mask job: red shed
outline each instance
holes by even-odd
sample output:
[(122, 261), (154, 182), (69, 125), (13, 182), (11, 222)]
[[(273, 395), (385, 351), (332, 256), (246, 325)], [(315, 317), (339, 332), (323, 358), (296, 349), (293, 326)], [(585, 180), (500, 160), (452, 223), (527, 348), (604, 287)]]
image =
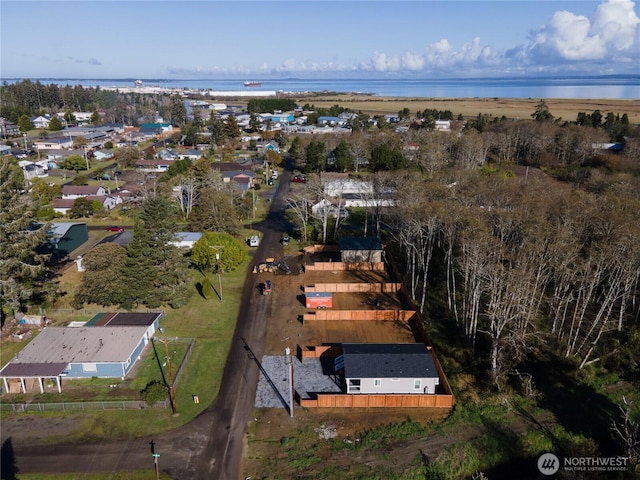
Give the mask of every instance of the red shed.
[(319, 309), (332, 308), (332, 292), (309, 292), (305, 294), (306, 304), (306, 308), (315, 308)]

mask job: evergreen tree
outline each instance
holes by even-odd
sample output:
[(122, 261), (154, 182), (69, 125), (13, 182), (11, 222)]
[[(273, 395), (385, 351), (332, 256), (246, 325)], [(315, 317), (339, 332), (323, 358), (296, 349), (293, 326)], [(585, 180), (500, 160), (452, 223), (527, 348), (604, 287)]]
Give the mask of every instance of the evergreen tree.
[(184, 126), (187, 120), (187, 111), (182, 98), (178, 96), (172, 97), (171, 110), (170, 114), (171, 116), (171, 124), (178, 126)]
[(307, 173), (312, 172), (319, 173), (325, 170), (326, 163), (325, 142), (312, 140), (307, 146), (305, 150), (306, 170)]
[(18, 310), (31, 300), (41, 300), (37, 297), (45, 290), (48, 271), (45, 265), (46, 256), (36, 253), (46, 238), (47, 226), (34, 223), (38, 206), (24, 190), (24, 178), (21, 170), (17, 165), (10, 163), (5, 157), (0, 164), (0, 227), (0, 288), (3, 316), (9, 308)]
[(18, 126), (20, 130), (20, 132), (24, 133), (32, 129), (33, 125), (31, 121), (27, 115), (23, 114), (24, 115), (21, 115), (18, 121)]
[(154, 197), (145, 201), (140, 214), (135, 223), (133, 238), (128, 247), (128, 257), (123, 270), (126, 287), (123, 293), (122, 306), (127, 309), (139, 305), (144, 305), (150, 308), (156, 308), (166, 303), (176, 308), (187, 302), (189, 295), (189, 282), (188, 262), (177, 247), (170, 243), (175, 241), (176, 223), (176, 213), (171, 202), (163, 197)]
[(292, 141), (288, 151), (288, 155), (293, 160), (295, 168), (300, 168), (303, 157), (304, 152), (301, 139), (297, 136), (295, 136)]
[(52, 118), (50, 122), (48, 127), (50, 131), (59, 131), (63, 129), (63, 125), (59, 118), (57, 116)]
[(336, 147), (333, 152), (335, 159), (335, 167), (336, 171), (340, 172), (344, 172), (348, 170), (352, 166), (353, 160), (347, 144), (343, 139)]
[(225, 133), (227, 137), (232, 138), (236, 138), (240, 136), (240, 129), (236, 119), (234, 115), (228, 115), (225, 125)]
[(80, 287), (74, 296), (73, 302), (74, 308), (80, 308), (86, 303), (94, 303), (102, 306), (115, 305), (119, 303), (122, 297), (122, 285), (121, 280), (122, 272), (127, 256), (126, 249), (114, 243), (98, 244), (83, 257), (83, 265), (85, 270)]
[(551, 122), (554, 120), (554, 116), (550, 112), (545, 100), (542, 100), (536, 105), (534, 113), (530, 115), (535, 121), (542, 122)]

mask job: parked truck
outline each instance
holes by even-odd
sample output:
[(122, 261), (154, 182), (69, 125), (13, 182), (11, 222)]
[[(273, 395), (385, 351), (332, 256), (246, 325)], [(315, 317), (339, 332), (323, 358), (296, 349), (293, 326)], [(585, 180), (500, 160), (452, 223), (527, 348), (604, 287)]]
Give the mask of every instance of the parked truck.
[(306, 308), (312, 309), (321, 309), (332, 308), (332, 292), (305, 292), (305, 298)]

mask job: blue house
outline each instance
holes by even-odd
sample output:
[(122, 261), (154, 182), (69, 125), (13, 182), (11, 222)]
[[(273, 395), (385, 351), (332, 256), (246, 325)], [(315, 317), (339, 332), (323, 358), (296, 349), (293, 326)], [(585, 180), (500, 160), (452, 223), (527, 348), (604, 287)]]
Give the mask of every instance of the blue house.
[(111, 378), (124, 379), (141, 356), (145, 347), (151, 340), (159, 325), (162, 313), (156, 313), (122, 313), (98, 314), (83, 326), (77, 327), (46, 327), (6, 365), (0, 370), (5, 392), (19, 393), (34, 392), (44, 393), (46, 380), (54, 382), (58, 392), (62, 392), (62, 378)]

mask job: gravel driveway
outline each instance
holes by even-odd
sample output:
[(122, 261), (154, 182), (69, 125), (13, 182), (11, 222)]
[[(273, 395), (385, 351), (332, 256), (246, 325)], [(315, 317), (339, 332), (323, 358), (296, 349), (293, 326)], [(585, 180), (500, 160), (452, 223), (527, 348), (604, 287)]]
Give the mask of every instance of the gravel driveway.
[[(288, 405), (290, 393), (288, 379), (288, 366), (285, 362), (286, 356), (279, 356), (265, 355), (262, 359), (262, 367), (271, 381), (267, 380), (264, 373), (260, 373), (256, 394), (255, 407), (264, 408), (286, 408), (283, 402)], [(295, 391), (301, 399), (311, 399), (314, 393), (341, 393), (341, 388), (333, 381), (333, 376), (324, 373), (320, 358), (311, 358), (305, 359), (304, 363), (300, 362), (297, 357), (293, 356), (294, 384)]]

